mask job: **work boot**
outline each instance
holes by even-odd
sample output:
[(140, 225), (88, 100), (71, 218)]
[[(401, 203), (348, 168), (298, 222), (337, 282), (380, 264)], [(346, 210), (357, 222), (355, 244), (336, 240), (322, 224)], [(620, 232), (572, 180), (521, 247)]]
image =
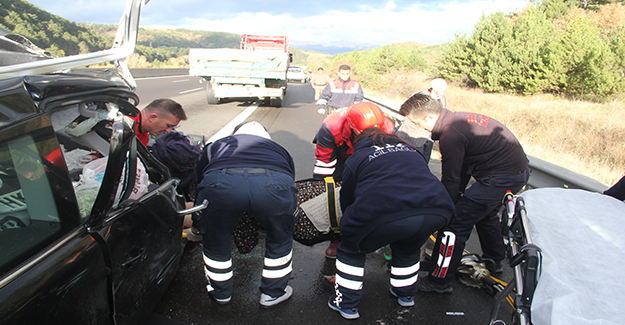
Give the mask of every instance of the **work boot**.
[(332, 259), (336, 259), (336, 253), (338, 244), (339, 246), (340, 241), (334, 240), (330, 242), (329, 245), (326, 250), (325, 253), (326, 258)]
[(418, 291), (426, 292), (447, 293), (451, 293), (453, 290), (451, 283), (440, 283), (432, 281), (428, 275), (423, 277), (419, 277), (417, 284)]

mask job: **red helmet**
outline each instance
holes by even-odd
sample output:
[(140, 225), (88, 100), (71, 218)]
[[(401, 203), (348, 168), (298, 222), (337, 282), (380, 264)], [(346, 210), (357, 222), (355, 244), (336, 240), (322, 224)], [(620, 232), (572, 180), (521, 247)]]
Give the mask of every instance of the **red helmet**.
[(361, 102), (350, 106), (347, 113), (347, 120), (350, 126), (355, 132), (360, 133), (368, 128), (375, 127), (381, 128), (384, 130), (386, 119), (382, 111), (376, 104), (369, 102)]
[(380, 128), (386, 132), (386, 133), (391, 134), (394, 132), (395, 126), (394, 122), (390, 119), (389, 118), (385, 118), (385, 123), (383, 127)]

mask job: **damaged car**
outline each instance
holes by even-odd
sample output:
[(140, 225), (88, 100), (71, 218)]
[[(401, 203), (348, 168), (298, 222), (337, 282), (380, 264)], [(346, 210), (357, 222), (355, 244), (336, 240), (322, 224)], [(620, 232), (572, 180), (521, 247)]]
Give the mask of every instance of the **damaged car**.
[[(134, 92), (135, 84), (123, 60), (134, 51), (140, 10), (147, 0), (128, 0), (114, 46), (109, 50), (56, 59), (35, 46), (23, 37), (6, 30), (0, 30), (0, 227), (0, 324), (138, 324), (146, 321), (176, 273), (186, 239), (182, 238), (183, 215), (203, 209), (206, 204), (184, 210), (184, 200), (177, 189), (179, 180), (138, 141), (127, 118), (138, 115), (139, 98)], [(73, 72), (73, 68), (114, 60), (118, 68), (93, 72)]]

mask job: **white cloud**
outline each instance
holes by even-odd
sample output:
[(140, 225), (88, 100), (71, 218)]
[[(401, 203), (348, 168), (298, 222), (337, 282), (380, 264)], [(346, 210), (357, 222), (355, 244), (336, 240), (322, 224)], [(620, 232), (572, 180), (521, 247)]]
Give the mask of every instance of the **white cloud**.
[(498, 11), (509, 12), (522, 8), (526, 5), (527, 1), (479, 1), (470, 3), (452, 2), (440, 6), (441, 10), (424, 9), (422, 5), (414, 4), (400, 11), (394, 3), (390, 1), (382, 10), (363, 5), (358, 11), (351, 12), (337, 11), (329, 11), (323, 14), (301, 18), (288, 14), (273, 15), (266, 13), (258, 13), (244, 12), (230, 18), (213, 20), (203, 19), (183, 19), (177, 27), (199, 30), (276, 35), (287, 35), (291, 40), (326, 42), (341, 42), (364, 43), (382, 45), (401, 42), (415, 41), (427, 44), (443, 43), (453, 39), (456, 32), (469, 34), (483, 13), (489, 14)]
[[(298, 11), (286, 12), (286, 9), (277, 13), (263, 12), (240, 12), (232, 9), (233, 4), (202, 5), (193, 0), (170, 3), (153, 0), (142, 10), (141, 27), (185, 28), (195, 30), (217, 31), (244, 34), (288, 35), (291, 40), (321, 42), (344, 42), (383, 45), (401, 42), (414, 41), (427, 44), (443, 43), (453, 39), (456, 32), (469, 34), (484, 12), (488, 14), (499, 11), (506, 13), (520, 9), (527, 5), (527, 1), (517, 0), (496, 0), (433, 2), (421, 1), (404, 4), (399, 0), (382, 3), (377, 2), (353, 4), (353, 11), (340, 10), (320, 11), (306, 16), (306, 6), (296, 6)], [(113, 18), (106, 18), (124, 9), (125, 0), (111, 0), (106, 3), (111, 14), (104, 16), (104, 6), (95, 7), (93, 2), (80, 0), (68, 7), (66, 0), (33, 0), (32, 3), (70, 20), (82, 22), (117, 23), (120, 13)], [(224, 14), (217, 11), (220, 5), (224, 7)], [(249, 8), (242, 3), (237, 8)], [(318, 8), (310, 8), (312, 13)], [(281, 1), (273, 0), (274, 5)], [(211, 17), (210, 19), (192, 17)]]

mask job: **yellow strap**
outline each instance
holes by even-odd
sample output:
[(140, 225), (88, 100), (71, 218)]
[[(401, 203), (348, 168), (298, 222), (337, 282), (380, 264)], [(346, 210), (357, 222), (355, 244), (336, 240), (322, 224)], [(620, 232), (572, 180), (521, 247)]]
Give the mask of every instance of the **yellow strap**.
[(338, 203), (336, 199), (336, 186), (335, 181), (333, 177), (327, 177), (323, 180), (325, 181), (327, 201), (328, 220), (329, 220), (331, 230), (336, 233), (340, 232), (339, 228), (338, 211)]

